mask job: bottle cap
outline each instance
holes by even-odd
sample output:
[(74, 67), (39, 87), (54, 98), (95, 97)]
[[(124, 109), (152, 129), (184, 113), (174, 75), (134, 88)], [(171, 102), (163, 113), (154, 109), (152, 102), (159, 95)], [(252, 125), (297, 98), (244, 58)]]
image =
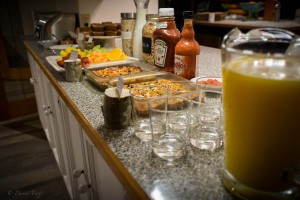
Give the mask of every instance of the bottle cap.
[(193, 19), (193, 11), (184, 11), (183, 14), (183, 18), (186, 19)]
[(159, 11), (159, 16), (174, 16), (174, 8), (160, 8)]
[(136, 17), (136, 13), (121, 13), (121, 18), (124, 19), (135, 19)]

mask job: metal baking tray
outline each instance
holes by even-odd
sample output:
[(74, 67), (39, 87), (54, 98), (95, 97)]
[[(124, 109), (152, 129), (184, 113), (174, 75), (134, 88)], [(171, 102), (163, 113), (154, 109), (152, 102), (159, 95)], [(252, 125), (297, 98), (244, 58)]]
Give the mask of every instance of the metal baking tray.
[[(154, 71), (151, 71), (147, 72), (143, 72), (122, 77), (124, 78), (124, 85), (135, 83), (139, 83), (149, 81), (165, 79), (175, 81), (179, 81), (190, 82), (190, 81), (182, 77), (176, 75), (172, 73), (160, 71), (152, 72)], [(108, 87), (115, 87), (117, 84), (118, 80), (117, 76), (116, 78), (113, 78), (108, 81)]]
[[(158, 71), (158, 68), (152, 65), (143, 62), (137, 61), (133, 61), (135, 62), (129, 61), (131, 62), (124, 62), (126, 63), (112, 65), (106, 66), (100, 66), (96, 68), (91, 69), (89, 68), (84, 68), (84, 71), (86, 76), (89, 81), (95, 85), (102, 91), (104, 91), (108, 86), (108, 81), (115, 78), (118, 79), (118, 77), (105, 77), (105, 78), (97, 76), (97, 75), (93, 73), (93, 71), (102, 69), (107, 68), (118, 66), (135, 66), (139, 67), (144, 71), (136, 74), (138, 74), (146, 72), (153, 72)], [(126, 75), (122, 76), (124, 78), (132, 75)]]

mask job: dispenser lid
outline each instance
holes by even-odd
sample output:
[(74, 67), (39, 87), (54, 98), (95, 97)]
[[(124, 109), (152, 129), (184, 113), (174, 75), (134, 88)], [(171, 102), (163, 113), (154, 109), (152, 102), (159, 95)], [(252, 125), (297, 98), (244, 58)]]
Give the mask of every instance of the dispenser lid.
[(135, 19), (136, 17), (136, 13), (130, 12), (132, 13), (121, 13), (121, 18), (124, 19)]
[(174, 8), (160, 8), (159, 11), (159, 16), (174, 16)]
[(146, 18), (147, 20), (152, 19), (158, 19), (159, 15), (157, 14), (146, 14)]

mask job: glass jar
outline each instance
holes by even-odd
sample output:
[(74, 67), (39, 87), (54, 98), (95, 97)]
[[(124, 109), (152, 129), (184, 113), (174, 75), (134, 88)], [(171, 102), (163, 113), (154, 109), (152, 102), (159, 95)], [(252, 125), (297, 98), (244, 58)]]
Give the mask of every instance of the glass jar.
[(147, 14), (146, 17), (147, 22), (146, 23), (143, 28), (142, 34), (143, 52), (143, 58), (145, 62), (150, 64), (154, 65), (154, 47), (153, 32), (155, 31), (158, 20), (159, 15), (157, 14)]
[(122, 34), (121, 32), (122, 40), (122, 46), (123, 50), (126, 55), (131, 56), (133, 55), (132, 40), (133, 32), (136, 21), (136, 13), (121, 13), (121, 22), (122, 30), (121, 28)]
[(148, 11), (148, 6), (149, 0), (134, 0), (134, 1), (136, 8), (136, 21), (133, 33), (133, 57), (140, 59), (138, 60), (143, 60), (142, 41), (142, 29), (146, 22), (146, 15)]

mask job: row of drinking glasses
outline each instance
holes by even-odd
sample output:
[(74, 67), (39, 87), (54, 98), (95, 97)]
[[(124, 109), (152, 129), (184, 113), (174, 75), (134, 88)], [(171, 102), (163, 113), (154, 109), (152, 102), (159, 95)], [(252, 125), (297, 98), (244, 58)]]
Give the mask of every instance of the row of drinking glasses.
[(150, 141), (154, 152), (158, 156), (167, 160), (172, 160), (183, 157), (186, 153), (187, 145), (191, 144), (200, 149), (213, 151), (221, 147), (223, 142), (222, 113), (222, 92), (215, 90), (208, 90), (195, 83), (188, 82), (183, 84), (188, 84), (189, 92), (181, 92), (168, 89), (164, 87), (156, 86), (143, 86), (148, 87), (147, 92), (151, 87), (150, 91), (159, 91), (160, 95), (145, 98), (141, 95), (137, 95), (142, 88), (135, 88), (131, 90), (133, 105), (133, 119), (135, 135), (142, 140), (146, 141)]

